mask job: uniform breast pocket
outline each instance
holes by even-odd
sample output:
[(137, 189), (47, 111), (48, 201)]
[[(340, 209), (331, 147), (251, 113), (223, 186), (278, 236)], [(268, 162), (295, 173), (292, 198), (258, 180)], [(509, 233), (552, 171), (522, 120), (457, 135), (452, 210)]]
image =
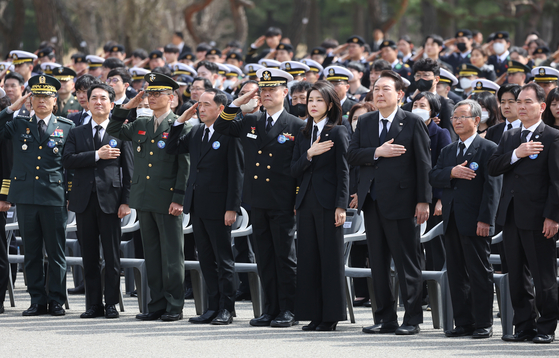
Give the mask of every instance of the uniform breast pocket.
[(63, 183), (62, 173), (50, 173), (49, 176), (49, 181), (51, 184), (60, 185)]
[(167, 154), (166, 150), (167, 144), (166, 140), (160, 139), (159, 139), (154, 140), (154, 141), (157, 147), (157, 158), (160, 160), (164, 161), (169, 162), (174, 160), (174, 156), (172, 155)]
[(30, 153), (31, 146), (34, 142), (34, 138), (32, 136), (28, 135), (22, 135), (22, 137), (21, 138), (20, 136), (19, 147), (20, 152), (25, 153)]
[(147, 146), (146, 144), (147, 138), (146, 136), (139, 136), (134, 140), (133, 144), (133, 148), (136, 152), (135, 155), (140, 157), (144, 157), (146, 156)]

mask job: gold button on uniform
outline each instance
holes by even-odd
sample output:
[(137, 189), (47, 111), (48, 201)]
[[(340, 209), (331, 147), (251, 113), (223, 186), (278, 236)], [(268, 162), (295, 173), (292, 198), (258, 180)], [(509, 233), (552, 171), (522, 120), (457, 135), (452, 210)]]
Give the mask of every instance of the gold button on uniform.
[(37, 165), (36, 170), (39, 170), (41, 168), (38, 166)]
[(258, 179), (258, 176), (256, 175), (255, 174), (254, 179)]
[(39, 160), (41, 160), (41, 157), (39, 156), (36, 158)]
[(266, 182), (269, 182), (271, 180), (268, 178), (267, 177)]
[(42, 148), (42, 146), (39, 146), (40, 151)]
[(256, 166), (259, 166), (261, 164), (257, 163), (256, 162)]
[(171, 188), (170, 187), (170, 191), (173, 191), (175, 189)]
[(40, 178), (37, 176), (34, 178), (37, 180)]
[(272, 157), (273, 156), (272, 153), (269, 153), (269, 156)]
[(150, 152), (150, 155), (153, 155), (153, 152)]
[(145, 178), (149, 180), (150, 178), (150, 176), (148, 176)]
[(271, 165), (270, 167), (268, 164), (267, 169), (271, 169)]
[(150, 167), (152, 167), (152, 164), (150, 163), (147, 165)]
[(260, 150), (259, 149), (258, 154), (262, 154), (262, 151)]
[(154, 140), (152, 138), (151, 143), (154, 143)]

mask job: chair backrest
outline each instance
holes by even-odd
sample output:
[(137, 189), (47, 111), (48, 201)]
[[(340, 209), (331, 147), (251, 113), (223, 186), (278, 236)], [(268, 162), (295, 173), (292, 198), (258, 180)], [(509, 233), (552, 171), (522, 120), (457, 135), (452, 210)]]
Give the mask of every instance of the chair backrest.
[(68, 211), (67, 225), (75, 225), (76, 223), (76, 216), (75, 212), (71, 211)]
[[(421, 235), (421, 239), (420, 241), (421, 243), (425, 243), (430, 241), (434, 238), (444, 234), (444, 229), (443, 222), (441, 222), (435, 226), (428, 232)], [(425, 230), (422, 223), (421, 231), (423, 232)]]
[(362, 213), (358, 213), (357, 209), (348, 208), (346, 211), (346, 220), (343, 226), (343, 234), (346, 235), (353, 234), (359, 232), (362, 227), (364, 227), (364, 223)]
[(237, 216), (235, 223), (232, 226), (232, 230), (243, 230), (247, 228), (249, 222), (249, 218), (248, 213), (245, 208), (241, 207), (241, 214)]
[(500, 232), (492, 237), (491, 244), (496, 244), (503, 241), (503, 236), (502, 238), (503, 232)]
[(132, 208), (130, 213), (131, 214), (127, 215), (121, 219), (121, 227), (125, 227), (129, 225), (133, 225), (136, 220), (136, 210)]
[(182, 223), (183, 229), (187, 228), (190, 224), (190, 214), (184, 214), (183, 212), (183, 218)]

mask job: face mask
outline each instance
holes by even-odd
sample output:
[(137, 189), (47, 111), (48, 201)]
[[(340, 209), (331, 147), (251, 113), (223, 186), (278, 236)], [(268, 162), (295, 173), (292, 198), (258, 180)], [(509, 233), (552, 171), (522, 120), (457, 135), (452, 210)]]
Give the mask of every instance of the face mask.
[(249, 102), (240, 106), (241, 111), (245, 113), (248, 113), (253, 111), (257, 106), (258, 101), (257, 100), (256, 98), (252, 98)]
[(467, 47), (466, 43), (464, 43), (460, 42), (462, 43), (457, 43), (457, 45), (456, 45), (459, 51), (462, 52), (466, 51)]
[(535, 66), (540, 66), (541, 64), (544, 60), (545, 59), (538, 58), (536, 59), (534, 59)]
[(420, 79), (416, 81), (415, 82), (416, 87), (420, 92), (429, 91), (430, 91), (433, 85), (433, 80), (430, 80)]
[(427, 122), (430, 118), (430, 112), (424, 109), (418, 108), (412, 110), (412, 113), (417, 115), (422, 118), (424, 122)]
[(467, 89), (471, 88), (471, 85), (472, 81), (470, 79), (466, 78), (461, 78), (459, 82), (460, 82), (460, 87), (463, 89)]
[(489, 118), (489, 113), (487, 111), (483, 110), (482, 109), (482, 113), (480, 119), (481, 117), (481, 123), (486, 123)]
[(293, 86), (294, 85), (300, 81), (295, 80), (293, 81), (291, 81), (287, 83), (287, 86), (290, 93), (291, 91), (291, 89)]
[(137, 111), (137, 117), (149, 117), (153, 116), (153, 110), (152, 110), (148, 108), (137, 108), (136, 113)]
[(236, 83), (236, 81), (230, 80), (225, 80), (223, 83), (223, 88), (225, 89), (229, 88), (233, 88)]
[(493, 46), (493, 48), (496, 54), (500, 55), (504, 53), (505, 51), (505, 44), (501, 43), (494, 43)]
[(296, 104), (298, 105), (293, 106), (293, 112), (292, 114), (299, 117), (307, 117), (307, 105), (302, 103)]

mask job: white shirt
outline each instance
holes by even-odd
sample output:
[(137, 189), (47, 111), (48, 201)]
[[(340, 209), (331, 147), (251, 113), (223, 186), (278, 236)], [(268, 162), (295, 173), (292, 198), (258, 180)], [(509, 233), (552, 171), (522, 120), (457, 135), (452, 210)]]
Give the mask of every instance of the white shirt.
[[(461, 140), (459, 140), (459, 144), (462, 143), (464, 143), (465, 146), (464, 151), (462, 154), (464, 155), (467, 151), (469, 147), (472, 143), (475, 138), (476, 138), (477, 134), (476, 132), (475, 134), (468, 138), (463, 142)], [(457, 154), (458, 156), (460, 149), (460, 148), (458, 145)], [(461, 164), (460, 162), (459, 164)]]
[(512, 122), (511, 122), (507, 120), (505, 122), (505, 126), (503, 132), (503, 133), (507, 131), (508, 129), (508, 124), (511, 124), (512, 126), (512, 128), (510, 129), (519, 128), (521, 125), (521, 121), (518, 119)]
[(499, 62), (503, 62), (507, 60), (507, 58), (509, 55), (510, 54), (508, 50), (506, 51), (501, 55), (497, 55), (497, 57), (499, 61)]
[[(388, 117), (384, 118), (380, 112), (379, 110), (379, 137), (383, 129), (383, 124), (382, 120), (385, 119), (389, 120), (388, 121), (386, 124), (386, 128), (387, 134), (390, 129), (391, 125), (392, 121), (393, 122), (396, 112), (397, 114), (398, 106)], [(374, 160), (378, 160), (378, 157), (374, 157)], [(385, 143), (380, 143), (380, 145), (384, 144)]]
[(90, 111), (89, 110), (85, 112), (87, 115), (84, 119), (82, 125), (85, 125), (89, 123), (92, 117), (92, 115)]
[(49, 115), (44, 119), (40, 118), (37, 114), (36, 116), (37, 120), (37, 124), (39, 124), (40, 120), (43, 120), (44, 122), (46, 127), (48, 127), (50, 121), (51, 115)]
[(391, 65), (392, 69), (393, 68), (397, 65), (399, 64), (399, 60), (397, 58)]
[[(527, 135), (526, 140), (528, 142), (529, 142), (536, 128), (540, 125), (541, 121), (541, 118), (537, 123), (527, 128), (523, 127), (525, 126), (523, 124), (521, 128), (521, 132), (524, 130), (528, 130), (531, 132)], [(519, 160), (520, 158), (517, 157), (516, 153), (516, 149), (515, 149), (512, 154), (510, 164), (513, 164)]]
[(213, 123), (212, 124), (210, 127), (205, 126), (204, 131), (203, 130), (204, 134), (202, 136), (202, 141), (203, 141), (206, 130), (207, 129), (209, 129), (208, 138), (208, 142), (209, 140), (212, 136), (214, 132)]
[[(107, 118), (105, 121), (100, 124), (102, 127), (100, 130), (99, 137), (100, 135), (101, 141), (106, 131), (106, 129), (109, 123), (109, 119)], [(98, 124), (96, 122), (92, 122), (91, 124), (92, 130), (92, 136), (95, 141), (95, 135), (97, 131), (97, 129), (95, 128)], [(98, 153), (97, 149), (95, 152), (95, 160), (96, 162), (100, 159)]]
[(117, 104), (121, 105), (119, 104), (122, 104), (127, 97), (126, 98), (126, 94), (125, 93), (122, 97), (114, 101), (115, 105)]
[(347, 100), (347, 96), (346, 96), (340, 101), (340, 105), (341, 107), (346, 100)]
[(320, 136), (324, 128), (326, 123), (327, 123), (328, 119), (327, 117), (324, 117), (322, 120), (317, 123), (313, 123), (313, 127), (311, 131), (311, 136), (310, 141), (311, 141), (310, 145), (312, 146), (313, 142), (312, 134), (314, 133), (314, 127), (318, 127), (317, 135), (317, 139)]
[(460, 54), (462, 58), (466, 58), (471, 52), (471, 50), (465, 53), (460, 53)]
[(279, 117), (282, 113), (284, 109), (282, 106), (282, 109), (274, 114), (270, 116), (266, 111), (266, 127), (267, 125), (269, 116), (270, 117), (272, 117), (272, 127), (274, 126)]

